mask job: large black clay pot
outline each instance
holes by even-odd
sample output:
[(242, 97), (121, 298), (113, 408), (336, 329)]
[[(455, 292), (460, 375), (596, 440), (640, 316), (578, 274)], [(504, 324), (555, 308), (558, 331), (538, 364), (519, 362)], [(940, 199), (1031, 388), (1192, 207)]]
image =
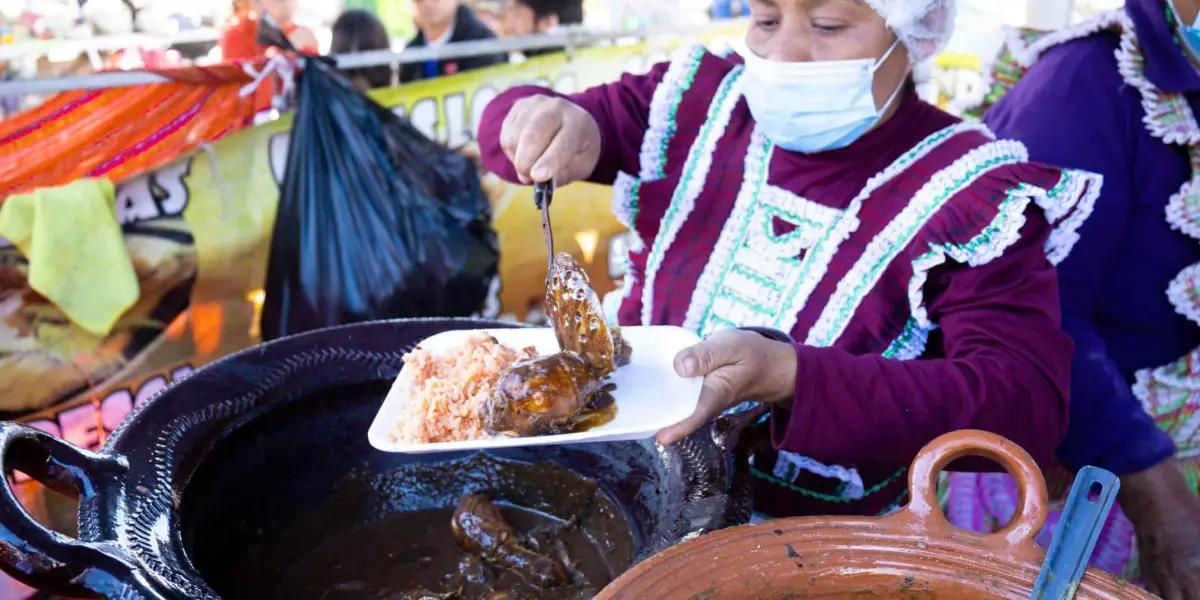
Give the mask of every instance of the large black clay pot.
[[(699, 532), (746, 522), (750, 514), (748, 469), (738, 439), (744, 422), (727, 418), (668, 449), (649, 441), (540, 447), (479, 455), (408, 455), (379, 452), (368, 445), (365, 432), (402, 364), (401, 356), (423, 338), (445, 330), (513, 326), (472, 320), (412, 320), (349, 325), (280, 339), (215, 362), (145, 403), (116, 430), (99, 453), (81, 450), (40, 431), (16, 423), (0, 423), (0, 469), (21, 471), (50, 487), (79, 496), (79, 540), (42, 528), (22, 509), (8, 484), (0, 492), (0, 568), (29, 586), (64, 596), (150, 599), (270, 598), (306, 548), (350, 530), (360, 531), (397, 514), (452, 505), (459, 495), (488, 487), (518, 495), (552, 513), (569, 477), (595, 481), (600, 492), (616, 506), (630, 544), (623, 568)], [(541, 460), (558, 464), (553, 486), (523, 486), (524, 473)], [(380, 536), (381, 553), (390, 541)]]

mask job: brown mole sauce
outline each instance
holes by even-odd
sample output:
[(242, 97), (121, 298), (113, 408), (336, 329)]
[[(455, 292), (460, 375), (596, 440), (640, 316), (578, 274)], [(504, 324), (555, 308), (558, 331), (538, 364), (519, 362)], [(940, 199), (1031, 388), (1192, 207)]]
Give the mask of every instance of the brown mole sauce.
[[(493, 498), (503, 517), (529, 549), (563, 563), (570, 577), (570, 584), (543, 589), (510, 570), (498, 568), (460, 549), (450, 528), (455, 506), (398, 512), (357, 527), (335, 529), (292, 561), (272, 584), (269, 598), (296, 600), (516, 600), (520, 599), (579, 600), (591, 598), (631, 564), (633, 542), (623, 513), (591, 480), (549, 463), (514, 466), (513, 472), (487, 455), (477, 455), (456, 466), (487, 481), (480, 490)], [(507, 487), (513, 498), (541, 496), (559, 516), (510, 503), (503, 492)], [(412, 492), (437, 483), (421, 477), (408, 491)], [(300, 529), (310, 529), (315, 523), (296, 523)]]
[[(282, 577), (277, 586), (274, 596), (290, 598), (416, 600), (426, 598), (477, 600), (540, 598), (558, 600), (590, 598), (617, 575), (602, 549), (587, 533), (549, 515), (524, 508), (498, 503), (505, 520), (525, 538), (529, 548), (561, 561), (560, 553), (568, 556), (575, 567), (568, 570), (573, 581), (569, 585), (543, 589), (526, 581), (514, 572), (498, 569), (459, 549), (450, 533), (449, 523), (455, 508), (432, 509), (397, 515), (356, 532), (348, 532), (314, 548)], [(381, 537), (391, 537), (396, 543), (388, 548), (377, 547)]]

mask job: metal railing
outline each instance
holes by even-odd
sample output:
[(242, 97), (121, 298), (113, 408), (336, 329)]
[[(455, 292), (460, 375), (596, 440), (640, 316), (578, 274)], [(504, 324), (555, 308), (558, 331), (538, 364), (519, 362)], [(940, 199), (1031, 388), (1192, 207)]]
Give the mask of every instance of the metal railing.
[[(423, 47), (401, 51), (381, 50), (331, 56), (339, 69), (351, 69), (390, 64), (418, 63), (433, 60), (449, 60), (491, 54), (517, 52), (550, 48), (564, 48), (569, 55), (579, 49), (603, 44), (636, 43), (659, 37), (677, 38), (730, 27), (728, 22), (688, 28), (673, 28), (669, 30), (597, 31), (578, 27), (564, 28), (554, 33), (514, 38), (484, 40), (449, 44), (436, 48)], [(170, 81), (168, 77), (146, 71), (131, 70), (105, 72), (83, 75), (0, 81), (0, 96), (15, 96), (33, 94), (45, 94), (76, 90), (91, 90), (154, 84)]]

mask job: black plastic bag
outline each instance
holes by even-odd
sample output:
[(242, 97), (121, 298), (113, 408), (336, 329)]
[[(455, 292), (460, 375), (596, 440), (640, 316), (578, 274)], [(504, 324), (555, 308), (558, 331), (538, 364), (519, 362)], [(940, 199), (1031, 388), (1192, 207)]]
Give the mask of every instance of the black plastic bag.
[(356, 91), (329, 63), (310, 57), (297, 80), (297, 103), (271, 248), (261, 329), (264, 340), (339, 324), (379, 319), (471, 315), (483, 306), (499, 263), (498, 237), (491, 226), (491, 207), (472, 160), (427, 138), (408, 122)]

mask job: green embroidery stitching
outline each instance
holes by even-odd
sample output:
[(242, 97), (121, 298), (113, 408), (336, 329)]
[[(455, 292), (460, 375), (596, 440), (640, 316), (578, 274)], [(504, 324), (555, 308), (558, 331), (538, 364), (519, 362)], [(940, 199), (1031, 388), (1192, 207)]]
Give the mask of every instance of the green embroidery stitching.
[[(754, 477), (785, 488), (796, 493), (812, 498), (828, 502), (847, 504), (860, 501), (884, 489), (906, 474), (908, 470), (907, 466), (900, 469), (887, 478), (865, 490), (862, 498), (854, 499), (822, 493), (800, 487), (762, 471), (751, 465), (751, 472)], [(789, 470), (788, 476), (792, 476)]]
[[(844, 218), (857, 218), (848, 210), (832, 227), (826, 229), (815, 245), (808, 252), (801, 267), (801, 275), (793, 283), (786, 297), (792, 298), (793, 307), (789, 312), (798, 313), (802, 310), (807, 302), (807, 297), (801, 298), (799, 292), (799, 287), (809, 281), (811, 270), (818, 258), (822, 258), (826, 251), (825, 246), (833, 232), (838, 229)], [(906, 169), (918, 158), (950, 138), (960, 133), (961, 129), (954, 127), (949, 127), (927, 138), (913, 148), (894, 163), (897, 173)], [(816, 330), (815, 325), (809, 335), (810, 339)], [(808, 345), (820, 345), (807, 340)], [(810, 282), (814, 287), (816, 282)], [(875, 189), (868, 192), (873, 194)], [(816, 324), (821, 324), (819, 319)]]
[[(739, 249), (744, 247), (750, 223), (753, 217), (755, 208), (758, 204), (758, 198), (767, 179), (767, 171), (773, 152), (774, 145), (765, 135), (759, 149), (762, 156), (756, 165), (746, 165), (746, 168), (754, 168), (757, 176), (752, 184), (750, 207), (746, 212), (743, 222), (737, 225), (739, 231), (735, 243), (730, 246), (730, 250), (724, 258), (726, 265), (717, 281), (721, 282), (725, 280), (731, 268), (735, 265), (734, 258)], [(715, 293), (710, 300), (699, 321), (698, 330), (702, 332), (706, 331), (710, 319), (716, 322), (729, 322), (712, 314), (716, 301)], [(751, 155), (749, 150), (747, 156)]]
[[(960, 262), (969, 263), (971, 259), (982, 256), (980, 250), (994, 247), (998, 235), (1012, 230), (1015, 220), (1028, 204), (1031, 190), (1036, 189), (1026, 184), (1022, 184), (1009, 190), (1005, 198), (998, 207), (998, 213), (981, 232), (963, 244), (936, 244), (913, 261), (913, 274), (909, 287), (917, 285), (917, 281), (925, 270), (919, 266), (929, 262), (940, 253), (950, 255)], [(903, 349), (912, 347), (914, 351), (918, 350), (915, 344), (920, 344), (919, 352), (910, 358), (917, 358), (924, 353), (924, 347), (931, 327), (924, 325), (915, 316), (909, 318), (901, 332), (883, 353), (883, 358), (895, 358)], [(1054, 188), (1062, 191), (1057, 184)]]
[(782, 287), (775, 282), (767, 278), (763, 277), (757, 273), (740, 265), (735, 264), (731, 270), (735, 273), (773, 291), (782, 291)]
[(734, 291), (727, 288), (721, 288), (718, 292), (717, 297), (724, 298), (744, 306), (756, 312), (767, 315), (771, 315), (770, 308), (743, 297)]
[[(883, 254), (859, 276), (854, 275), (861, 271), (862, 261), (871, 258), (865, 253), (844, 281), (853, 282), (853, 287), (844, 292), (839, 289), (818, 320), (818, 325), (827, 318), (825, 312), (832, 315), (831, 321), (822, 333), (807, 343), (816, 346), (828, 346), (839, 336), (871, 286), (877, 281), (883, 271), (891, 262), (911, 241), (932, 216), (956, 194), (965, 188), (981, 174), (1003, 164), (1017, 162), (1023, 159), (1016, 151), (1006, 150), (1000, 154), (970, 166), (963, 175), (944, 185), (938, 194), (926, 200), (924, 205), (916, 207), (916, 213), (911, 221), (884, 250)], [(906, 215), (907, 207), (893, 223)]]
[[(766, 239), (776, 244), (786, 244), (801, 238), (806, 231), (822, 228), (822, 224), (794, 213), (772, 206), (764, 207), (764, 235)], [(781, 235), (775, 235), (773, 221), (775, 217), (797, 226), (792, 230)]]
[[(676, 188), (648, 257), (644, 283), (642, 314), (642, 323), (649, 323), (652, 312), (653, 294), (657, 271), (660, 266), (668, 246), (674, 241), (673, 236), (678, 232), (672, 228), (678, 218), (684, 204), (689, 186), (694, 184), (699, 186), (697, 195), (703, 191), (705, 182), (696, 180), (697, 175), (696, 170), (701, 162), (706, 159), (711, 161), (712, 157), (706, 154), (705, 148), (709, 143), (717, 127), (715, 121), (720, 114), (725, 114), (726, 124), (733, 107), (730, 103), (730, 95), (736, 88), (743, 70), (739, 67), (728, 74), (723, 80), (710, 107), (706, 120), (689, 153), (679, 184)], [(692, 207), (688, 207), (682, 218), (686, 218)], [(690, 201), (694, 205), (695, 197)], [(723, 135), (724, 123), (721, 128)]]
[(919, 323), (915, 318), (910, 317), (906, 322), (901, 332), (882, 354), (883, 358), (893, 359), (899, 354), (901, 350), (908, 347), (912, 344), (918, 343), (919, 337), (923, 337), (928, 335), (928, 331), (923, 327)]
[(689, 57), (691, 63), (683, 78), (682, 82), (671, 91), (672, 96), (670, 100), (663, 139), (659, 142), (658, 158), (658, 166), (653, 178), (661, 178), (665, 176), (666, 168), (667, 153), (670, 142), (677, 130), (677, 116), (685, 91), (693, 85), (701, 64), (704, 51), (702, 47), (696, 47)]

